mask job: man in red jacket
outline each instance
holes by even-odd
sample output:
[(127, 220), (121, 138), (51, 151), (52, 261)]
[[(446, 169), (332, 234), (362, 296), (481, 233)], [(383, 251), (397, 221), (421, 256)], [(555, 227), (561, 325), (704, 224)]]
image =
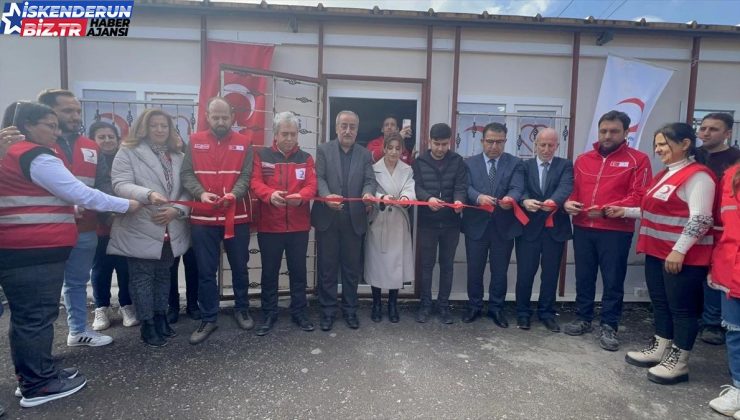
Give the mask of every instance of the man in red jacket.
[(606, 219), (602, 210), (607, 206), (639, 207), (647, 186), (652, 178), (651, 165), (647, 155), (628, 146), (626, 139), (631, 120), (624, 112), (610, 111), (599, 118), (598, 131), (598, 142), (593, 144), (593, 150), (580, 155), (574, 163), (574, 188), (569, 200), (565, 202), (564, 209), (573, 216), (574, 233), (573, 238), (575, 266), (577, 319), (563, 327), (563, 331), (570, 335), (581, 335), (592, 330), (591, 322), (594, 317), (594, 304), (597, 274), (600, 268), (603, 282), (600, 343), (601, 347), (610, 351), (618, 350), (619, 344), (616, 334), (621, 316), (628, 255), (635, 227), (634, 218)]
[[(368, 142), (366, 148), (370, 151), (375, 162), (379, 161), (384, 155), (384, 140), (388, 135), (399, 132), (404, 139), (400, 160), (409, 165), (413, 164), (413, 151), (414, 147), (412, 136), (412, 130), (410, 126), (406, 126), (399, 130), (398, 118), (394, 115), (390, 114), (384, 117), (381, 129), (382, 135)], [(412, 142), (409, 146), (408, 144), (409, 138)]]
[(263, 321), (257, 328), (256, 335), (261, 336), (270, 333), (278, 317), (278, 283), (283, 253), (285, 253), (290, 282), (291, 303), (290, 310), (292, 319), (303, 331), (313, 331), (314, 327), (306, 313), (307, 302), (306, 297), (307, 276), (306, 257), (310, 227), (310, 199), (317, 194), (317, 179), (312, 156), (298, 147), (298, 119), (292, 112), (283, 112), (275, 115), (273, 122), (274, 144), (269, 148), (265, 147), (255, 154), (251, 184), (251, 188), (260, 201), (260, 220), (257, 229), (262, 266), (261, 285), (261, 294)]
[[(239, 328), (248, 330), (254, 327), (254, 322), (248, 312), (248, 287), (249, 283), (247, 267), (250, 236), (248, 223), (252, 221), (251, 202), (248, 192), (252, 170), (253, 154), (249, 138), (231, 130), (236, 114), (224, 98), (216, 97), (208, 101), (206, 111), (210, 130), (194, 133), (191, 137), (181, 171), (181, 182), (194, 198), (206, 204), (215, 206), (211, 210), (193, 209), (191, 216), (193, 249), (198, 267), (198, 301), (201, 312), (201, 324), (191, 335), (189, 342), (194, 345), (203, 342), (217, 327), (216, 321), (219, 307), (219, 294), (216, 274), (219, 266), (222, 240), (232, 274), (232, 283), (235, 297), (234, 317)], [(232, 238), (224, 239), (227, 220), (225, 209), (234, 205), (234, 234)]]

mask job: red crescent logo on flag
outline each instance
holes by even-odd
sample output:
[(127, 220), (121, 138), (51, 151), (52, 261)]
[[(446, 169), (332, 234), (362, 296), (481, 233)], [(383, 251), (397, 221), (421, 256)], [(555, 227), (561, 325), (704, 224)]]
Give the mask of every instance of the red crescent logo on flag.
[(100, 116), (101, 120), (107, 120), (115, 125), (119, 132), (122, 140), (123, 139), (127, 138), (130, 128), (128, 122), (121, 116), (117, 114), (109, 113), (101, 113)]
[[(637, 132), (644, 110), (645, 106), (644, 102), (640, 99), (635, 97), (631, 97), (623, 100), (617, 103), (619, 109), (619, 105), (627, 105), (620, 108), (627, 108), (623, 112), (627, 113), (634, 125), (630, 126), (628, 132)], [(639, 108), (639, 112), (636, 113), (635, 107)], [(630, 106), (629, 104), (634, 105)]]
[(239, 131), (241, 128), (249, 126), (248, 121), (254, 113), (255, 107), (255, 98), (251, 91), (247, 87), (242, 84), (235, 83), (225, 84), (223, 89), (224, 93), (224, 97), (234, 109), (236, 114), (235, 127), (234, 126), (235, 131)]

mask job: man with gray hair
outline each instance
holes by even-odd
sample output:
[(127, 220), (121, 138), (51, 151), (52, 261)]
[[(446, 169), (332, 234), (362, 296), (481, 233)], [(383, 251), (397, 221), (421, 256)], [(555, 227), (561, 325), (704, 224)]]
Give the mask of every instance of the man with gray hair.
[(271, 331), (278, 318), (278, 283), (283, 253), (285, 253), (289, 275), (291, 300), (290, 309), (292, 319), (303, 331), (313, 331), (314, 327), (306, 313), (307, 302), (306, 297), (307, 276), (306, 257), (310, 227), (310, 201), (317, 193), (317, 179), (312, 156), (299, 148), (298, 139), (299, 120), (292, 112), (282, 112), (275, 115), (273, 121), (273, 131), (274, 141), (272, 147), (264, 147), (254, 155), (251, 189), (260, 201), (260, 217), (256, 227), (261, 258), (261, 297), (263, 320), (256, 330), (258, 336), (266, 335)]
[(376, 184), (371, 153), (363, 147), (355, 144), (360, 119), (353, 111), (340, 111), (336, 118), (336, 129), (337, 139), (320, 145), (317, 151), (316, 167), (319, 196), (337, 201), (315, 202), (311, 214), (311, 221), (316, 230), (318, 269), (318, 294), (322, 313), (319, 325), (323, 331), (331, 331), (337, 309), (337, 287), (340, 265), (342, 270), (342, 311), (348, 327), (355, 329), (360, 328), (357, 316), (357, 290), (362, 271), (362, 241), (368, 225), (365, 203), (357, 201), (343, 202), (342, 198), (360, 198), (364, 200), (374, 197), (376, 190)]

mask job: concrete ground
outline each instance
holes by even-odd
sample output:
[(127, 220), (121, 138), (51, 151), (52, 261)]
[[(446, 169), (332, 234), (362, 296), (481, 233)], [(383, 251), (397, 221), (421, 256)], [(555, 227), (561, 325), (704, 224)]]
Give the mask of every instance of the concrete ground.
[[(416, 303), (403, 304), (400, 324), (374, 323), (369, 319), (369, 304), (365, 301), (360, 310), (360, 330), (350, 330), (340, 318), (331, 332), (303, 332), (293, 325), (284, 308), (275, 331), (263, 338), (237, 328), (227, 308), (220, 313), (219, 328), (207, 341), (197, 346), (188, 345), (187, 337), (199, 324), (183, 315), (175, 327), (179, 335), (162, 349), (151, 349), (140, 343), (138, 327), (123, 328), (118, 317), (107, 332), (116, 339), (112, 345), (99, 348), (68, 348), (65, 344), (67, 330), (63, 311), (57, 323), (54, 351), (62, 367), (77, 366), (88, 378), (88, 386), (76, 395), (29, 409), (21, 409), (13, 393), (16, 385), (7, 344), (8, 315), (0, 318), (0, 403), (6, 408), (6, 418), (36, 419), (101, 418), (109, 419), (128, 418), (150, 419), (293, 418), (341, 419), (354, 418), (641, 419), (722, 419), (707, 404), (729, 380), (724, 347), (698, 343), (692, 356), (690, 382), (673, 386), (655, 385), (646, 379), (646, 370), (630, 366), (623, 361), (626, 350), (642, 346), (652, 331), (647, 305), (627, 305), (624, 326), (620, 333), (622, 349), (614, 354), (599, 349), (596, 333), (580, 337), (549, 333), (533, 318), (533, 330), (501, 329), (485, 318), (470, 324), (461, 324), (462, 305), (455, 307), (456, 324), (447, 326), (435, 321), (421, 325), (412, 320)], [(574, 318), (571, 309), (561, 307), (560, 324)], [(318, 325), (316, 302), (311, 300), (313, 318)]]

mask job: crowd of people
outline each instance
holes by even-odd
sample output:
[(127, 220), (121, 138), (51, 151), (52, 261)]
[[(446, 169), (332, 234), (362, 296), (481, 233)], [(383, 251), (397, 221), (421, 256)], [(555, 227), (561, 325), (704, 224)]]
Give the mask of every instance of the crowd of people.
[[(661, 385), (688, 381), (690, 355), (697, 337), (712, 344), (727, 344), (732, 383), (709, 406), (724, 414), (740, 418), (740, 268), (736, 262), (740, 241), (736, 192), (740, 185), (740, 151), (728, 146), (733, 124), (731, 115), (715, 113), (704, 116), (698, 136), (690, 125), (671, 122), (655, 132), (652, 148), (665, 167), (653, 177), (649, 156), (627, 145), (630, 120), (623, 112), (609, 111), (598, 120), (598, 140), (573, 162), (557, 156), (559, 133), (548, 127), (537, 132), (532, 159), (522, 160), (506, 152), (507, 126), (495, 122), (483, 127), (480, 154), (464, 159), (449, 148), (453, 132), (445, 122), (430, 127), (427, 150), (414, 154), (411, 129), (392, 115), (383, 120), (382, 135), (366, 148), (356, 143), (360, 117), (347, 109), (336, 114), (336, 139), (319, 145), (314, 157), (298, 147), (299, 118), (287, 111), (273, 115), (273, 145), (256, 148), (247, 137), (232, 130), (235, 114), (226, 99), (211, 97), (205, 110), (209, 128), (191, 135), (188, 145), (183, 144), (171, 116), (159, 109), (147, 109), (138, 116), (126, 138), (121, 139), (115, 125), (96, 121), (83, 137), (80, 101), (68, 90), (43, 91), (36, 102), (16, 102), (6, 109), (0, 133), (0, 280), (11, 311), (10, 344), (22, 407), (31, 407), (73, 394), (87, 383), (76, 368), (59, 368), (51, 353), (59, 296), (63, 293), (68, 320), (67, 346), (104, 346), (113, 340), (100, 332), (111, 325), (111, 278), (116, 271), (120, 312), (124, 327), (139, 326), (143, 344), (162, 348), (177, 334), (170, 324), (177, 322), (180, 310), (177, 272), (180, 257), (186, 263), (187, 315), (201, 321), (188, 340), (194, 346), (208, 339), (218, 327), (219, 295), (217, 276), (222, 246), (230, 265), (235, 299), (232, 317), (239, 328), (267, 336), (278, 321), (278, 281), (284, 256), (289, 274), (291, 320), (306, 333), (316, 329), (307, 311), (307, 254), (310, 228), (316, 229), (319, 329), (330, 332), (339, 313), (349, 328), (359, 329), (358, 286), (363, 279), (372, 289), (371, 321), (383, 322), (383, 290), (387, 290), (387, 320), (399, 323), (398, 294), (414, 277), (413, 229), (417, 229), (420, 302), (414, 319), (422, 324), (436, 317), (443, 324), (455, 323), (449, 307), (455, 255), (461, 232), (465, 238), (468, 301), (461, 322), (472, 323), (484, 314), (484, 274), (487, 263), (490, 269), (486, 315), (500, 328), (510, 327), (505, 306), (510, 258), (516, 251), (516, 327), (529, 331), (534, 313), (530, 304), (536, 272), (541, 271), (536, 316), (548, 331), (561, 332), (554, 305), (563, 252), (568, 241), (573, 239), (576, 285), (576, 319), (561, 328), (574, 337), (594, 330), (596, 282), (600, 271), (603, 284), (598, 340), (603, 349), (616, 352), (629, 253), (638, 218), (637, 252), (645, 255), (645, 277), (652, 305), (655, 331), (645, 348), (627, 352), (625, 362), (647, 369), (646, 378)], [(249, 311), (249, 232), (256, 231), (261, 260), (261, 317), (256, 324)], [(95, 304), (94, 321), (88, 329), (86, 286), (91, 278)], [(437, 299), (431, 295), (435, 264), (440, 264)]]

